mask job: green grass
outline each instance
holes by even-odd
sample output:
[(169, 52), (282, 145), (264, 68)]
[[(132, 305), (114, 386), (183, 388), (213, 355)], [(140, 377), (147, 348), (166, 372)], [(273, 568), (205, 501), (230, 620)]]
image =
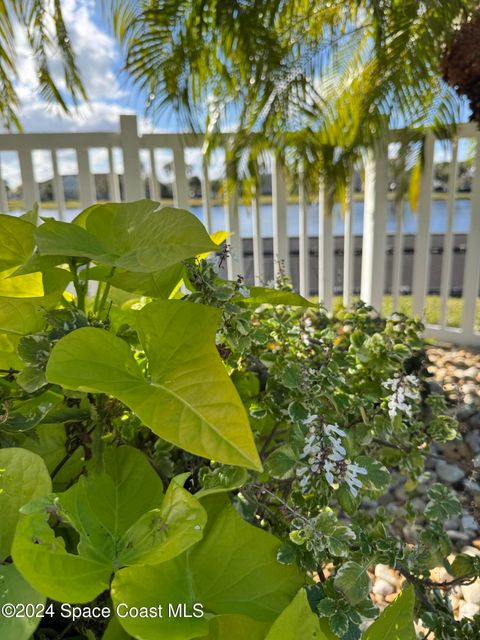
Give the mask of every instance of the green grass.
[[(463, 298), (448, 298), (447, 313), (448, 326), (457, 327), (461, 326), (463, 314)], [(440, 324), (440, 296), (436, 295), (431, 295), (427, 297), (424, 321), (429, 324)], [(399, 297), (399, 311), (408, 316), (412, 316), (413, 312), (413, 299), (411, 295), (404, 295)], [(393, 300), (391, 295), (385, 295), (383, 298), (382, 312), (385, 316), (391, 314), (393, 309)], [(475, 327), (480, 327), (480, 299), (477, 300), (476, 317)], [(334, 311), (342, 306), (342, 296), (334, 296)]]

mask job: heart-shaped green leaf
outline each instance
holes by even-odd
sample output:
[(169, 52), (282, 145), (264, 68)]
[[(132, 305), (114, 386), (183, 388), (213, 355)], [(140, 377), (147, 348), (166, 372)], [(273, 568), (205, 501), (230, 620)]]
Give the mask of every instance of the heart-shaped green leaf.
[[(87, 602), (107, 588), (111, 574), (121, 566), (147, 562), (161, 563), (179, 555), (202, 537), (207, 515), (198, 501), (173, 480), (164, 498), (160, 479), (141, 452), (131, 447), (107, 450), (103, 470), (99, 472), (92, 469), (65, 493), (26, 507), (26, 513), (18, 525), (12, 552), (19, 571), (38, 591), (49, 597), (67, 602)], [(72, 527), (80, 537), (77, 545), (65, 542), (73, 539), (68, 534)], [(63, 537), (57, 536), (49, 523), (53, 519), (59, 530), (67, 532)]]
[(161, 208), (159, 203), (148, 200), (142, 200), (137, 202), (96, 204), (87, 209), (78, 216), (73, 224), (49, 220), (38, 228), (35, 234), (35, 239), (41, 255), (63, 255), (89, 258), (101, 264), (117, 267), (135, 272), (156, 272), (176, 264), (187, 258), (206, 251), (213, 251), (219, 248), (210, 238), (200, 221), (192, 214), (185, 210), (172, 208)]
[[(244, 616), (263, 623), (271, 623), (288, 604), (303, 582), (303, 577), (296, 568), (279, 564), (276, 557), (280, 541), (270, 534), (243, 521), (231, 505), (227, 504), (219, 511), (208, 509), (208, 532), (202, 540), (183, 555), (161, 565), (127, 567), (117, 572), (112, 583), (112, 598), (116, 606), (122, 602), (128, 607), (162, 605), (164, 611), (168, 613), (168, 605), (186, 604), (189, 614), (195, 603), (200, 603), (205, 610), (215, 614)], [(165, 616), (145, 619), (126, 617), (119, 621), (132, 636), (153, 640), (162, 637), (183, 640), (206, 635), (206, 620), (202, 618), (169, 618)], [(218, 496), (211, 496), (205, 500), (213, 500), (217, 507)]]
[(77, 330), (64, 337), (53, 349), (46, 371), (47, 380), (71, 389), (93, 392), (104, 392), (119, 398), (136, 413), (142, 422), (163, 438), (193, 453), (228, 464), (260, 469), (261, 465), (250, 428), (247, 414), (216, 350), (215, 336), (220, 316), (219, 310), (183, 301), (172, 300), (152, 302), (138, 313), (137, 328), (141, 342), (149, 361), (149, 378), (145, 377), (127, 344), (104, 330), (88, 327)]

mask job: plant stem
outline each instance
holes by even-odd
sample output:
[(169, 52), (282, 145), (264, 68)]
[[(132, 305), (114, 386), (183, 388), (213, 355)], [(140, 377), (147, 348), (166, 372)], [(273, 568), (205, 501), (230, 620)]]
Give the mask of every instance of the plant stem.
[[(63, 466), (64, 466), (77, 450), (81, 446), (86, 443), (80, 439), (75, 445), (59, 462), (54, 469), (51, 474), (52, 479), (57, 475)], [(95, 425), (85, 432), (89, 435), (92, 433), (96, 425)]]
[(102, 296), (99, 303), (97, 312), (99, 317), (100, 317), (106, 303), (111, 286), (111, 282), (108, 280), (114, 275), (116, 267), (113, 267), (110, 273), (107, 277), (107, 279), (105, 283), (105, 285)]
[(70, 260), (70, 269), (72, 274), (72, 278), (74, 286), (77, 296), (77, 306), (81, 311), (85, 311), (85, 284), (80, 282), (78, 275), (78, 270), (75, 257)]
[(262, 460), (266, 457), (268, 447), (271, 442), (277, 433), (278, 430), (281, 424), (281, 422), (277, 422), (274, 426), (271, 431), (266, 438), (260, 452), (260, 456)]
[(406, 578), (407, 582), (413, 586), (417, 600), (421, 602), (427, 611), (433, 612), (434, 608), (433, 606), (425, 594), (423, 590), (424, 584), (423, 580), (417, 577), (410, 572), (406, 567), (399, 563), (395, 563), (395, 568)]
[(96, 313), (98, 308), (102, 288), (102, 284), (99, 280), (97, 283), (97, 288), (94, 301), (93, 312)]

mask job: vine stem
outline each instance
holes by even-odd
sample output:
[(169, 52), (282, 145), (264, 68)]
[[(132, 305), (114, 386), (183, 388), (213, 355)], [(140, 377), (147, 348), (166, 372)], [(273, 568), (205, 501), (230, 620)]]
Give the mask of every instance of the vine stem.
[(78, 269), (77, 264), (75, 258), (70, 259), (70, 270), (72, 274), (72, 278), (74, 286), (77, 296), (77, 306), (81, 311), (85, 311), (85, 301), (86, 283), (80, 282), (78, 275)]
[(271, 431), (266, 438), (260, 452), (260, 456), (262, 460), (263, 460), (266, 455), (268, 447), (271, 442), (277, 433), (279, 428), (281, 424), (281, 422), (277, 422), (274, 426)]
[(396, 563), (395, 566), (400, 573), (406, 578), (407, 582), (413, 586), (417, 599), (422, 602), (423, 605), (427, 611), (433, 612), (436, 611), (426, 596), (422, 588), (424, 586), (423, 581), (412, 574), (406, 567), (399, 563)]
[(97, 309), (98, 316), (100, 316), (106, 303), (111, 286), (111, 282), (108, 280), (115, 274), (116, 267), (112, 267), (110, 274), (107, 277), (101, 299), (98, 305), (98, 311)]
[[(80, 440), (59, 462), (53, 470), (51, 474), (52, 479), (57, 475), (62, 468), (64, 466), (77, 450), (77, 449), (85, 443)], [(93, 425), (89, 430), (86, 431), (89, 436), (93, 431), (97, 425)]]

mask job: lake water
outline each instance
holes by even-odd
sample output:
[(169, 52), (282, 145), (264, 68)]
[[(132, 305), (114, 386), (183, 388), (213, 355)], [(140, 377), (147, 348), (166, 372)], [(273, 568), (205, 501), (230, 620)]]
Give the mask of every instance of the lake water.
[[(471, 211), (471, 201), (467, 199), (457, 199), (456, 204), (453, 229), (454, 233), (465, 234), (469, 232)], [(433, 200), (431, 222), (430, 229), (431, 233), (440, 234), (445, 233), (447, 225), (447, 202), (440, 200)], [(252, 220), (251, 207), (240, 205), (239, 210), (240, 236), (245, 238), (252, 237)], [(261, 217), (260, 223), (262, 237), (272, 237), (273, 233), (272, 210), (272, 204), (263, 204), (260, 209)], [(287, 231), (289, 237), (297, 237), (299, 230), (298, 204), (289, 204), (287, 208)], [(353, 203), (353, 235), (362, 235), (363, 227), (363, 202), (357, 201)], [(416, 234), (418, 216), (406, 203), (404, 218), (404, 233)], [(313, 237), (318, 236), (318, 205), (311, 204), (308, 211), (308, 236)], [(225, 229), (225, 209), (221, 206), (212, 206), (212, 231)], [(344, 236), (344, 227), (340, 207), (336, 206), (333, 212), (334, 219), (333, 232), (335, 236)], [(395, 232), (395, 221), (394, 206), (391, 201), (387, 224), (387, 233), (391, 234)], [(201, 206), (191, 206), (191, 210), (199, 219), (203, 221), (203, 211)], [(64, 220), (72, 220), (80, 210), (68, 209), (64, 216)], [(42, 212), (45, 217), (58, 217), (58, 211), (49, 209)]]

